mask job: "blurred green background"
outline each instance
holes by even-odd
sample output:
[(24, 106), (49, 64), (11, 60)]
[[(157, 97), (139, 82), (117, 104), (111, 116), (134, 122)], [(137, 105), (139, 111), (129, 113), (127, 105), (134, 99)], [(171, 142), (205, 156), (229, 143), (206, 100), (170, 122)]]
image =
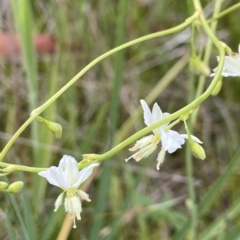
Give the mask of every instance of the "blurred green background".
[[(0, 143), (2, 149), (9, 139), (28, 118), (32, 110), (43, 103), (63, 86), (84, 67), (95, 58), (118, 45), (145, 35), (170, 28), (181, 23), (193, 13), (192, 1), (154, 0), (114, 1), (68, 0), (46, 1), (15, 1), (1, 0), (0, 5), (1, 20), (0, 49)], [(152, 104), (157, 101), (164, 112), (173, 112), (183, 107), (195, 96), (200, 77), (189, 74), (188, 60), (190, 28), (176, 34), (154, 39), (135, 45), (109, 57), (92, 68), (41, 115), (47, 119), (61, 124), (63, 128), (62, 140), (55, 140), (45, 127), (36, 121), (24, 131), (3, 160), (7, 162), (39, 167), (46, 167), (57, 165), (63, 154), (71, 155), (80, 161), (83, 153), (103, 153), (132, 134), (144, 127), (142, 111), (135, 115), (141, 99), (146, 99)], [(77, 222), (78, 228), (70, 231), (68, 239), (183, 239), (191, 239), (190, 233), (192, 204), (189, 198), (185, 161), (186, 155), (186, 144), (182, 149), (166, 157), (160, 171), (155, 171), (157, 152), (137, 164), (133, 159), (126, 164), (124, 160), (132, 154), (125, 149), (103, 164), (87, 191), (92, 199), (91, 203), (83, 203), (82, 220)], [(240, 86), (239, 77), (225, 79), (220, 94), (210, 98), (202, 104), (193, 127), (193, 134), (201, 139), (207, 156), (205, 161), (193, 159), (192, 166), (194, 187), (196, 192), (196, 202), (198, 211), (196, 239), (240, 239), (239, 168), (240, 160), (239, 141)], [(0, 193), (0, 239), (66, 239), (65, 235), (58, 236), (65, 217), (64, 207), (53, 213), (54, 203), (61, 190), (50, 185), (36, 174), (24, 173), (15, 173), (0, 179), (12, 182), (19, 180), (25, 181), (25, 189), (17, 195)], [(239, 29), (240, 9), (219, 20), (216, 35), (237, 53), (240, 36)], [(207, 38), (199, 27), (194, 47), (203, 55)], [(211, 17), (215, 1), (201, 1), (206, 15)], [(213, 48), (210, 64), (211, 69), (217, 66), (215, 47)], [(222, 10), (238, 2), (229, 0), (222, 3)], [(185, 133), (183, 124), (178, 124), (174, 129), (181, 133)], [(205, 88), (209, 85), (211, 79), (206, 77)]]

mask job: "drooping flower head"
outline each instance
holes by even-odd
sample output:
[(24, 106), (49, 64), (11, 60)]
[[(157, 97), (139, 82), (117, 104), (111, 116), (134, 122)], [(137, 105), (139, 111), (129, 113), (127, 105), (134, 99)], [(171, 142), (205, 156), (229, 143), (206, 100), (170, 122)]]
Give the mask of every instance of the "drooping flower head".
[[(223, 69), (221, 75), (225, 77), (231, 76), (233, 77), (240, 76), (240, 45), (239, 43), (238, 52), (239, 53), (232, 53), (232, 55), (230, 56), (225, 56), (224, 60), (224, 64)], [(215, 76), (216, 72), (218, 68), (216, 67), (217, 68), (213, 69), (213, 73), (209, 76)], [(219, 63), (219, 56), (217, 56), (217, 60)]]
[(43, 177), (46, 178), (49, 183), (55, 186), (59, 187), (64, 190), (58, 197), (55, 203), (55, 207), (54, 211), (56, 212), (62, 203), (63, 201), (64, 193), (67, 193), (64, 201), (65, 211), (69, 213), (72, 218), (74, 223), (73, 227), (76, 228), (76, 217), (79, 221), (81, 218), (80, 214), (82, 210), (81, 200), (91, 201), (88, 194), (83, 191), (78, 189), (81, 184), (90, 176), (92, 172), (94, 167), (98, 166), (100, 164), (96, 163), (92, 164), (85, 168), (80, 171), (78, 169), (78, 163), (74, 158), (70, 156), (64, 155), (60, 162), (58, 167), (53, 166), (46, 170), (39, 173), (38, 174)]
[[(153, 134), (142, 138), (136, 142), (135, 146), (128, 150), (133, 151), (139, 150), (125, 160), (127, 161), (133, 157), (137, 162), (144, 158), (148, 157), (152, 153), (157, 149), (157, 145), (161, 140), (162, 146), (157, 158), (157, 169), (159, 170), (161, 162), (163, 163), (166, 152), (170, 153), (170, 154), (174, 152), (182, 146), (185, 142), (185, 139), (189, 139), (187, 134), (180, 134), (175, 131), (167, 129), (169, 122), (153, 130)], [(144, 113), (144, 123), (148, 126), (168, 116), (170, 113), (163, 113), (157, 103), (153, 104), (152, 113), (147, 104), (144, 100), (140, 100)], [(203, 143), (199, 139), (191, 135), (193, 140), (198, 143)]]

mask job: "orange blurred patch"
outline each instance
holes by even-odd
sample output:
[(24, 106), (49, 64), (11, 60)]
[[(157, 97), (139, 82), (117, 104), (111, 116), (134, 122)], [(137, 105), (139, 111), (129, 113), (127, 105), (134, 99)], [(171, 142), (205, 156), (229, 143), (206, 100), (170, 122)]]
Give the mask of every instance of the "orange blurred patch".
[[(12, 55), (17, 55), (21, 54), (21, 50), (20, 39), (18, 35), (14, 34), (0, 34), (0, 57), (9, 57)], [(53, 53), (55, 51), (56, 43), (55, 39), (52, 36), (48, 35), (35, 35), (34, 38), (34, 47), (37, 54)]]

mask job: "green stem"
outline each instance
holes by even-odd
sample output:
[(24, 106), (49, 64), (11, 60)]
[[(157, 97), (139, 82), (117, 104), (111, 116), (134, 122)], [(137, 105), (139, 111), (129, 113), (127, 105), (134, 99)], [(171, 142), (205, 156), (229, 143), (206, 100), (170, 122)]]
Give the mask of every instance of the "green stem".
[[(101, 162), (106, 160), (124, 148), (151, 131), (159, 127), (168, 122), (172, 121), (189, 112), (193, 109), (197, 107), (206, 99), (210, 96), (216, 85), (221, 74), (223, 67), (224, 62), (225, 50), (223, 46), (211, 32), (211, 31), (205, 23), (204, 28), (214, 42), (219, 51), (219, 55), (220, 57), (219, 62), (218, 69), (211, 83), (206, 91), (200, 96), (189, 104), (183, 108), (168, 116), (141, 130), (130, 137), (107, 152), (101, 155), (98, 155), (94, 161), (86, 161), (88, 162), (83, 161), (79, 163), (79, 168), (81, 169), (88, 166), (94, 162)], [(42, 112), (37, 109), (38, 113), (34, 113), (23, 125), (18, 131), (22, 128), (23, 129), (35, 118)], [(46, 170), (42, 168), (37, 168), (27, 167), (21, 166), (25, 169), (21, 169), (24, 171), (37, 172)], [(9, 166), (9, 164), (5, 163), (0, 163), (0, 166)], [(16, 133), (10, 141), (14, 142), (13, 140)]]
[[(183, 108), (168, 116), (141, 130), (130, 137), (107, 152), (101, 155), (98, 155), (94, 161), (87, 161), (89, 162), (84, 161), (79, 163), (79, 168), (83, 168), (90, 165), (91, 163), (95, 162), (95, 161), (100, 162), (104, 161), (114, 155), (121, 150), (130, 144), (143, 136), (153, 130), (169, 122), (174, 120), (187, 113), (199, 106), (202, 102), (210, 96), (212, 91), (213, 91), (217, 83), (222, 71), (224, 62), (225, 51), (224, 47), (211, 32), (207, 25), (203, 21), (204, 27), (204, 28), (206, 32), (212, 40), (218, 49), (220, 58), (219, 61), (218, 69), (211, 83), (206, 91), (200, 96), (189, 104)], [(200, 18), (202, 19), (201, 15)]]
[[(13, 172), (19, 171), (32, 172), (39, 172), (47, 170), (47, 168), (40, 168), (30, 167), (22, 165), (10, 164), (8, 163), (0, 162), (0, 167), (5, 168), (9, 167), (13, 167), (14, 171), (13, 169)], [(2, 170), (3, 172), (5, 171), (3, 170)]]
[(193, 23), (191, 27), (191, 31), (190, 44), (190, 56), (192, 57), (196, 57), (195, 44), (195, 24)]
[[(193, 141), (191, 136), (190, 131), (186, 122), (186, 120), (184, 120), (185, 129), (187, 133), (188, 137), (188, 141), (189, 143), (193, 143), (195, 141)], [(191, 126), (190, 127), (191, 129)]]
[(236, 9), (240, 8), (240, 3), (238, 3), (226, 9), (218, 14), (217, 14), (210, 19), (206, 21), (208, 22), (206, 23), (212, 23), (212, 22), (217, 20), (232, 12), (233, 11), (238, 10)]
[[(137, 43), (156, 37), (161, 36), (172, 33), (178, 31), (192, 23), (200, 13), (199, 17), (203, 28), (218, 49), (220, 58), (219, 61), (218, 69), (211, 83), (206, 91), (200, 96), (185, 107), (170, 115), (165, 118), (160, 120), (136, 133), (118, 145), (107, 152), (97, 157), (96, 161), (101, 162), (109, 158), (136, 140), (153, 130), (168, 122), (172, 121), (175, 119), (197, 107), (206, 99), (210, 96), (211, 93), (214, 89), (217, 83), (222, 71), (224, 62), (225, 51), (224, 47), (212, 33), (208, 26), (204, 17), (202, 14), (200, 4), (198, 0), (194, 0), (195, 7), (199, 10), (193, 16), (189, 18), (183, 23), (178, 26), (168, 30), (162, 32), (151, 34), (141, 38), (132, 41), (118, 47), (102, 55), (93, 61), (88, 65), (81, 71), (68, 83), (61, 89), (51, 98), (40, 107), (36, 109), (32, 115), (22, 126), (15, 134), (3, 150), (1, 154), (1, 159), (4, 157), (8, 150), (23, 130), (43, 111), (50, 105), (65, 91), (81, 76), (88, 70), (97, 63), (108, 56), (120, 50)], [(91, 164), (92, 161), (86, 163), (85, 161), (79, 163), (79, 168), (83, 168)], [(27, 167), (22, 170), (27, 171)], [(29, 168), (31, 170), (38, 168)]]
[(134, 40), (122, 45), (115, 48), (100, 56), (94, 60), (90, 63), (84, 68), (53, 96), (42, 105), (36, 109), (34, 111), (29, 119), (22, 125), (5, 146), (0, 155), (0, 161), (3, 161), (2, 160), (10, 148), (18, 137), (33, 120), (47, 108), (54, 102), (72, 85), (83, 75), (91, 68), (99, 62), (109, 56), (119, 51), (128, 47), (147, 40), (166, 35), (174, 33), (183, 29), (190, 25), (193, 21), (195, 21), (199, 14), (198, 12), (195, 12), (192, 16), (188, 18), (181, 24), (177, 26), (170, 29), (151, 34), (145, 36)]
[[(198, 0), (193, 0), (196, 11), (199, 12), (199, 18), (203, 28), (211, 40), (217, 48), (219, 52), (219, 63), (217, 71), (211, 83), (207, 89), (204, 93), (189, 104), (183, 108), (168, 116), (141, 130), (130, 137), (118, 145), (107, 152), (103, 154), (98, 156), (95, 160), (101, 162), (109, 158), (130, 144), (146, 134), (151, 131), (175, 119), (197, 107), (205, 100), (210, 96), (215, 87), (217, 83), (219, 78), (220, 78), (224, 63), (225, 52), (225, 48), (222, 44), (215, 36), (207, 24), (202, 12), (200, 4)], [(91, 161), (87, 162), (84, 161), (79, 163), (79, 168), (83, 168), (91, 164)]]
[[(110, 118), (111, 126), (108, 134), (113, 134), (114, 137), (116, 131), (119, 119), (119, 103), (120, 99), (119, 95), (122, 83), (123, 75), (124, 71), (125, 55), (125, 51), (120, 51), (117, 55), (115, 59), (114, 68), (114, 76), (113, 80), (111, 100), (110, 109)], [(96, 215), (100, 215), (105, 214), (109, 195), (109, 188), (106, 187), (112, 179), (111, 177), (112, 173), (112, 168), (109, 164), (105, 164), (100, 172), (102, 173), (99, 179), (99, 183), (97, 191), (97, 198), (95, 207), (94, 211)], [(116, 46), (117, 46), (123, 43), (126, 36), (126, 21), (127, 11), (129, 3), (128, 0), (122, 0), (117, 3), (116, 22)], [(93, 240), (98, 239), (100, 231), (105, 224), (104, 218), (94, 218), (91, 225), (92, 225), (89, 240)], [(113, 140), (110, 146), (111, 148), (113, 145)]]
[[(163, 77), (159, 80), (158, 84), (155, 85), (151, 92), (145, 97), (145, 101), (149, 104), (151, 104), (166, 88), (173, 80), (174, 79), (176, 79), (180, 71), (184, 68), (187, 63), (189, 59), (188, 53), (186, 53), (182, 58), (175, 63)], [(115, 138), (115, 143), (117, 144), (122, 141), (125, 137), (125, 136), (129, 135), (129, 132), (133, 124), (135, 123), (142, 113), (142, 108), (139, 106), (132, 115), (121, 127), (118, 131), (117, 135)]]
[[(188, 135), (188, 144), (186, 144), (185, 155), (185, 167), (187, 178), (188, 195), (190, 203), (190, 208), (188, 209), (190, 213), (191, 222), (190, 229), (189, 239), (196, 239), (196, 235), (198, 222), (198, 214), (196, 202), (196, 195), (194, 185), (193, 174), (193, 170), (192, 155), (190, 149), (190, 144), (192, 144), (192, 138), (186, 122), (187, 117), (184, 121), (185, 128)], [(193, 73), (191, 63), (189, 65), (189, 80), (188, 103), (190, 103), (194, 98), (195, 89), (194, 82), (195, 78), (195, 74)], [(197, 56), (195, 48), (195, 30), (196, 26), (193, 22), (191, 30), (190, 47), (191, 59), (196, 58)], [(192, 125), (190, 122), (190, 127), (192, 130)]]
[[(209, 61), (212, 49), (212, 45), (214, 41), (211, 39), (213, 39), (211, 36), (207, 43), (206, 48), (204, 55), (203, 62), (206, 66), (209, 65)], [(203, 12), (201, 15), (201, 23), (202, 25), (204, 21), (205, 27), (202, 26), (206, 32), (206, 25), (207, 27), (207, 28), (210, 34), (214, 37), (215, 41), (218, 41), (214, 35), (212, 34), (215, 33), (217, 26), (217, 22), (212, 23), (210, 29), (209, 28), (207, 24), (206, 20), (203, 15)], [(204, 87), (206, 78), (207, 77), (203, 75), (201, 76), (200, 76), (196, 94), (196, 97), (200, 96), (202, 94)], [(220, 10), (221, 6), (222, 0), (217, 0), (215, 4), (213, 15), (214, 16), (218, 14)], [(193, 0), (195, 8), (195, 9), (199, 9), (202, 13), (202, 9), (199, 0)], [(195, 122), (199, 111), (198, 107), (194, 112), (192, 116), (192, 124), (194, 125)]]
[[(196, 204), (196, 195), (194, 187), (193, 174), (193, 170), (192, 155), (190, 149), (190, 144), (192, 140), (186, 121), (184, 121), (186, 131), (187, 131), (189, 141), (188, 142), (185, 155), (185, 160), (186, 168), (188, 183), (188, 191), (191, 203), (190, 207), (191, 219), (191, 231), (189, 239), (193, 239), (192, 240), (196, 239), (196, 232), (198, 220), (198, 214)], [(190, 128), (192, 127), (191, 125)]]
[[(20, 38), (20, 42), (23, 55), (23, 59), (24, 67), (26, 70), (27, 75), (28, 95), (28, 101), (29, 109), (33, 109), (37, 107), (37, 103), (38, 85), (37, 76), (36, 55), (34, 49), (32, 34), (33, 34), (33, 21), (31, 5), (30, 1), (27, 0), (17, 1), (12, 0), (11, 3), (12, 8), (16, 26), (19, 33)], [(39, 137), (38, 127), (36, 122), (34, 122), (31, 127), (31, 137), (33, 141), (38, 141)], [(37, 159), (38, 149), (33, 148), (34, 159)]]
[(165, 131), (168, 131), (169, 130), (178, 123), (180, 122), (180, 119), (178, 119), (176, 120), (169, 125), (169, 126), (165, 128)]

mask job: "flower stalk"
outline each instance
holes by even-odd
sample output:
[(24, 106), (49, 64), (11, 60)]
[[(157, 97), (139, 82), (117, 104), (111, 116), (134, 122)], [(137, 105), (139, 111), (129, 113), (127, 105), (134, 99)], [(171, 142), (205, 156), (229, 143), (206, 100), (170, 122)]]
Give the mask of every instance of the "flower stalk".
[(141, 42), (151, 39), (175, 33), (187, 27), (188, 26), (197, 19), (199, 14), (197, 10), (192, 16), (188, 18), (182, 23), (175, 27), (162, 31), (144, 36), (119, 46), (103, 54), (91, 62), (76, 75), (63, 87), (55, 94), (41, 106), (33, 110), (30, 117), (18, 130), (9, 141), (4, 148), (0, 154), (0, 161), (4, 160), (3, 159), (6, 154), (18, 137), (34, 119), (46, 109), (54, 102), (71, 86), (90, 69), (98, 63), (109, 56), (121, 50)]
[[(106, 160), (118, 152), (138, 139), (142, 137), (151, 131), (167, 123), (176, 119), (198, 107), (204, 100), (208, 98), (215, 87), (221, 74), (224, 62), (225, 51), (223, 45), (219, 41), (212, 33), (208, 26), (200, 8), (199, 1), (194, 0), (196, 11), (193, 15), (185, 20), (185, 22), (175, 27), (170, 29), (145, 36), (129, 42), (111, 50), (108, 52), (102, 55), (90, 63), (53, 96), (47, 101), (42, 105), (33, 111), (30, 117), (19, 129), (9, 141), (3, 150), (0, 155), (0, 162), (2, 160), (12, 145), (18, 137), (31, 122), (48, 107), (59, 97), (74, 83), (85, 73), (92, 67), (99, 62), (105, 58), (123, 49), (141, 42), (154, 38), (174, 33), (178, 31), (183, 29), (194, 22), (198, 18), (202, 26), (206, 33), (213, 42), (217, 48), (219, 52), (219, 63), (218, 68), (214, 77), (211, 83), (207, 89), (204, 93), (189, 104), (181, 109), (170, 115), (148, 126), (134, 134), (110, 150), (103, 154), (97, 155), (94, 161), (95, 162), (101, 162)], [(37, 172), (42, 171), (42, 168), (33, 168), (19, 165), (18, 170), (24, 171)], [(83, 161), (78, 164), (79, 169), (85, 168), (94, 162), (91, 160), (89, 161)], [(1, 163), (0, 166), (4, 166)]]

